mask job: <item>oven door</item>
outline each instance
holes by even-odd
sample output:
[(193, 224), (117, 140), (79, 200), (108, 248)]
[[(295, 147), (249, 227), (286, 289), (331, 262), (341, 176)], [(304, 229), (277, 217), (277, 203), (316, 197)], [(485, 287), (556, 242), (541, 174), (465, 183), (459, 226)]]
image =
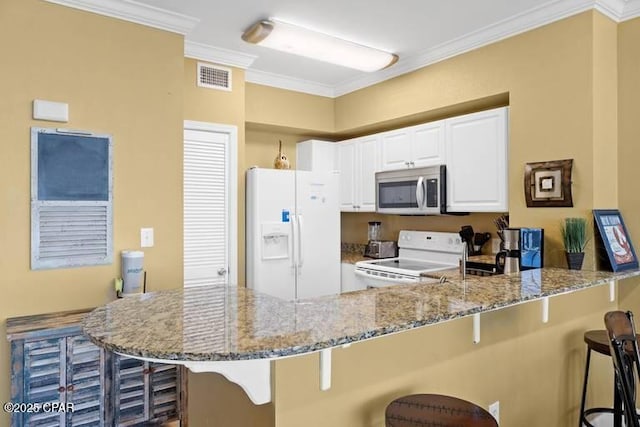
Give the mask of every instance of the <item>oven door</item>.
[(427, 215), (441, 214), (441, 185), (440, 166), (395, 171), (376, 172), (376, 212), (386, 214)]
[(360, 270), (356, 268), (355, 272), (358, 289), (377, 288), (399, 285), (400, 284), (417, 283), (420, 278), (414, 277), (402, 277), (399, 275), (387, 275), (386, 273), (380, 274), (382, 272), (373, 272), (370, 270)]

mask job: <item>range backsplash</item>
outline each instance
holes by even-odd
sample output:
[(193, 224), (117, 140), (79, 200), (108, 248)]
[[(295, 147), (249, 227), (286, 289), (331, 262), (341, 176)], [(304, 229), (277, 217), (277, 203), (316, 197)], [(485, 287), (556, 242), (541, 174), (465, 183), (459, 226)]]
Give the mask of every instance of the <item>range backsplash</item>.
[[(404, 229), (411, 230), (428, 231), (459, 232), (462, 225), (471, 225), (475, 232), (490, 232), (493, 238), (497, 238), (495, 225), (492, 221), (502, 213), (474, 213), (463, 216), (444, 215), (434, 216), (413, 216), (387, 215), (372, 213), (341, 213), (341, 241), (346, 242), (366, 244), (367, 240), (367, 227), (369, 221), (380, 221), (382, 225), (382, 240), (397, 240), (399, 231)], [(483, 252), (491, 253), (491, 245), (489, 241), (484, 247)]]

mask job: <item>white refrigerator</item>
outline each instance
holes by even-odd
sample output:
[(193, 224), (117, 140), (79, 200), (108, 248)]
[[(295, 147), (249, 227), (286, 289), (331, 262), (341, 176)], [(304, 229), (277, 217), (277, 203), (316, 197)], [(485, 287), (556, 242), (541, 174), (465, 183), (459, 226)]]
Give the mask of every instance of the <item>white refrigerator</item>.
[(340, 235), (339, 172), (285, 170), (250, 168), (246, 175), (246, 275), (247, 287), (287, 300), (294, 300), (340, 293)]

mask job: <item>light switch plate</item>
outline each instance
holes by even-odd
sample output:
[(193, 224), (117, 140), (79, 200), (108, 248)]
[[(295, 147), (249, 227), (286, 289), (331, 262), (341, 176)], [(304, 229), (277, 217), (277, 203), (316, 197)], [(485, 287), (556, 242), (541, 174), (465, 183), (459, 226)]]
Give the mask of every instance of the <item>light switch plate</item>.
[(68, 105), (67, 103), (57, 102), (35, 99), (33, 102), (33, 118), (37, 120), (43, 120), (63, 122), (68, 122), (69, 116)]
[(141, 241), (140, 246), (143, 247), (153, 247), (154, 245), (154, 229), (152, 228), (141, 228), (140, 231), (140, 237)]

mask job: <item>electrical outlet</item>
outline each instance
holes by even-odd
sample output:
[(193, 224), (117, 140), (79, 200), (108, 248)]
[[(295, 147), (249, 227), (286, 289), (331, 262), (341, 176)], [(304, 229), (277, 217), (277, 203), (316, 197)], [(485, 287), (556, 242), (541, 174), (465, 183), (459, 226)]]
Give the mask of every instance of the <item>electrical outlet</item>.
[(499, 401), (497, 401), (489, 405), (489, 413), (493, 416), (497, 423), (498, 422), (499, 424)]
[(140, 237), (141, 241), (140, 246), (143, 247), (153, 247), (154, 245), (154, 229), (152, 228), (141, 228), (140, 231)]

